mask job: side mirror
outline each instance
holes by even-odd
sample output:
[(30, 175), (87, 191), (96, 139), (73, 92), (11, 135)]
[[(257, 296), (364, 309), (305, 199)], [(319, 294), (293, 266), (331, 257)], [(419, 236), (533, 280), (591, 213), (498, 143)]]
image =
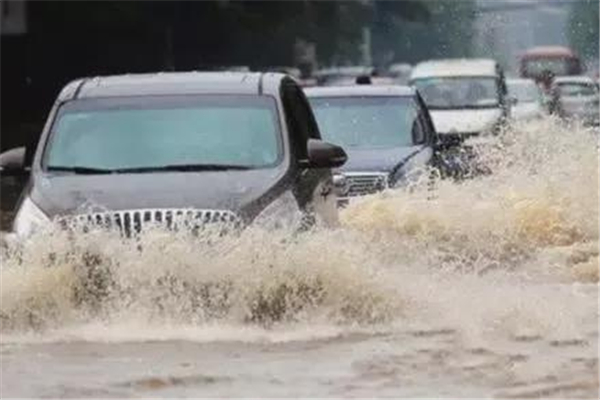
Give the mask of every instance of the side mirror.
[(26, 147), (19, 147), (7, 151), (0, 154), (0, 172), (3, 174), (16, 175), (25, 172), (25, 167)]
[(308, 158), (309, 164), (308, 166), (312, 168), (334, 168), (342, 166), (347, 160), (347, 156), (344, 150), (340, 146), (334, 145), (324, 141), (313, 139), (309, 139), (307, 146)]

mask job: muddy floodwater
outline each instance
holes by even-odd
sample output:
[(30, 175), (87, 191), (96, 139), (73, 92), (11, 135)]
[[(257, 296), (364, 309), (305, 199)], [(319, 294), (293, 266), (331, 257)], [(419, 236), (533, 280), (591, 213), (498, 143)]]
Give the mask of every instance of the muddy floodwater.
[(425, 179), (404, 190), (392, 190), (353, 203), (341, 213), (341, 227), (297, 234), (288, 229), (251, 228), (237, 235), (221, 236), (207, 232), (195, 236), (150, 230), (134, 242), (96, 231), (74, 237), (52, 228), (23, 245), (11, 243), (2, 245), (0, 327), (1, 397), (86, 397), (345, 396), (547, 398), (598, 398), (598, 134), (577, 126), (565, 127), (549, 119), (515, 127), (503, 136), (476, 144), (482, 159), (494, 173), (459, 182), (439, 181), (431, 192)]

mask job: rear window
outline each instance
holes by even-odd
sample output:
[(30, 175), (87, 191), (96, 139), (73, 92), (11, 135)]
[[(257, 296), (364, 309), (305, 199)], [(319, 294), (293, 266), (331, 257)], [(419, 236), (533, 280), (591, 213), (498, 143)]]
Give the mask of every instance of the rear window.
[(580, 83), (561, 83), (557, 84), (560, 95), (566, 97), (592, 96), (598, 93), (596, 85), (592, 84)]
[(547, 71), (555, 75), (568, 75), (570, 68), (570, 63), (569, 59), (563, 58), (540, 58), (538, 59), (530, 59), (523, 62), (525, 73), (529, 76), (538, 76)]

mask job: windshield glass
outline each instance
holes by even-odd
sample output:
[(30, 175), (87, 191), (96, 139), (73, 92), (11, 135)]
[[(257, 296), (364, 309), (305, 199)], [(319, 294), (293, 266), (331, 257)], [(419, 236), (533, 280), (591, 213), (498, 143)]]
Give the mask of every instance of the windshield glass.
[(538, 102), (541, 98), (541, 94), (540, 90), (534, 82), (508, 82), (508, 90), (511, 95), (517, 98), (520, 103), (525, 103)]
[(540, 76), (543, 72), (548, 71), (558, 76), (563, 75), (567, 75), (569, 70), (569, 61), (564, 58), (542, 58), (538, 59), (533, 59), (525, 61), (524, 64), (525, 71), (528, 76)]
[(592, 96), (598, 93), (596, 86), (592, 84), (580, 83), (570, 82), (568, 83), (560, 83), (557, 85), (559, 90), (560, 95), (566, 97)]
[(463, 77), (445, 77), (443, 78), (427, 78), (415, 80), (414, 84), (419, 90), (425, 101), (430, 109), (449, 109), (472, 108), (491, 108), (498, 107), (499, 102), (498, 87), (495, 78)]
[(412, 97), (332, 97), (328, 98), (311, 98), (310, 100), (322, 137), (326, 140), (350, 148), (397, 147), (412, 145), (412, 129), (417, 120), (417, 109)]
[(227, 165), (257, 168), (272, 165), (278, 161), (280, 153), (279, 138), (275, 104), (272, 99), (265, 97), (239, 96), (182, 96), (178, 97), (137, 98), (84, 100), (68, 103), (62, 107), (53, 128), (45, 159), (47, 167), (79, 167), (103, 169), (129, 169), (150, 168), (171, 165)]

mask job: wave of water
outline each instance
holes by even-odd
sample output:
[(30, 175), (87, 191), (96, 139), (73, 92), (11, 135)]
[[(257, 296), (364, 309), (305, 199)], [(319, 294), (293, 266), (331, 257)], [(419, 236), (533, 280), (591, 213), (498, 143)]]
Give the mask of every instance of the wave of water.
[(514, 127), (497, 140), (473, 144), (493, 174), (458, 182), (438, 181), (432, 197), (425, 183), (416, 183), (408, 190), (389, 191), (357, 201), (341, 212), (342, 227), (332, 230), (321, 229), (297, 235), (285, 230), (249, 229), (236, 236), (220, 237), (208, 233), (199, 237), (156, 231), (143, 235), (137, 244), (97, 232), (72, 238), (58, 230), (32, 240), (25, 248), (7, 247), (2, 248), (0, 327), (3, 343), (27, 340), (105, 340), (112, 341), (181, 339), (206, 341), (219, 340), (280, 341), (332, 337), (355, 332), (385, 332), (400, 329), (456, 331), (475, 348), (481, 342), (543, 338), (550, 340), (575, 340), (590, 333), (597, 320), (598, 242), (598, 137), (578, 126), (564, 126), (550, 119)]

